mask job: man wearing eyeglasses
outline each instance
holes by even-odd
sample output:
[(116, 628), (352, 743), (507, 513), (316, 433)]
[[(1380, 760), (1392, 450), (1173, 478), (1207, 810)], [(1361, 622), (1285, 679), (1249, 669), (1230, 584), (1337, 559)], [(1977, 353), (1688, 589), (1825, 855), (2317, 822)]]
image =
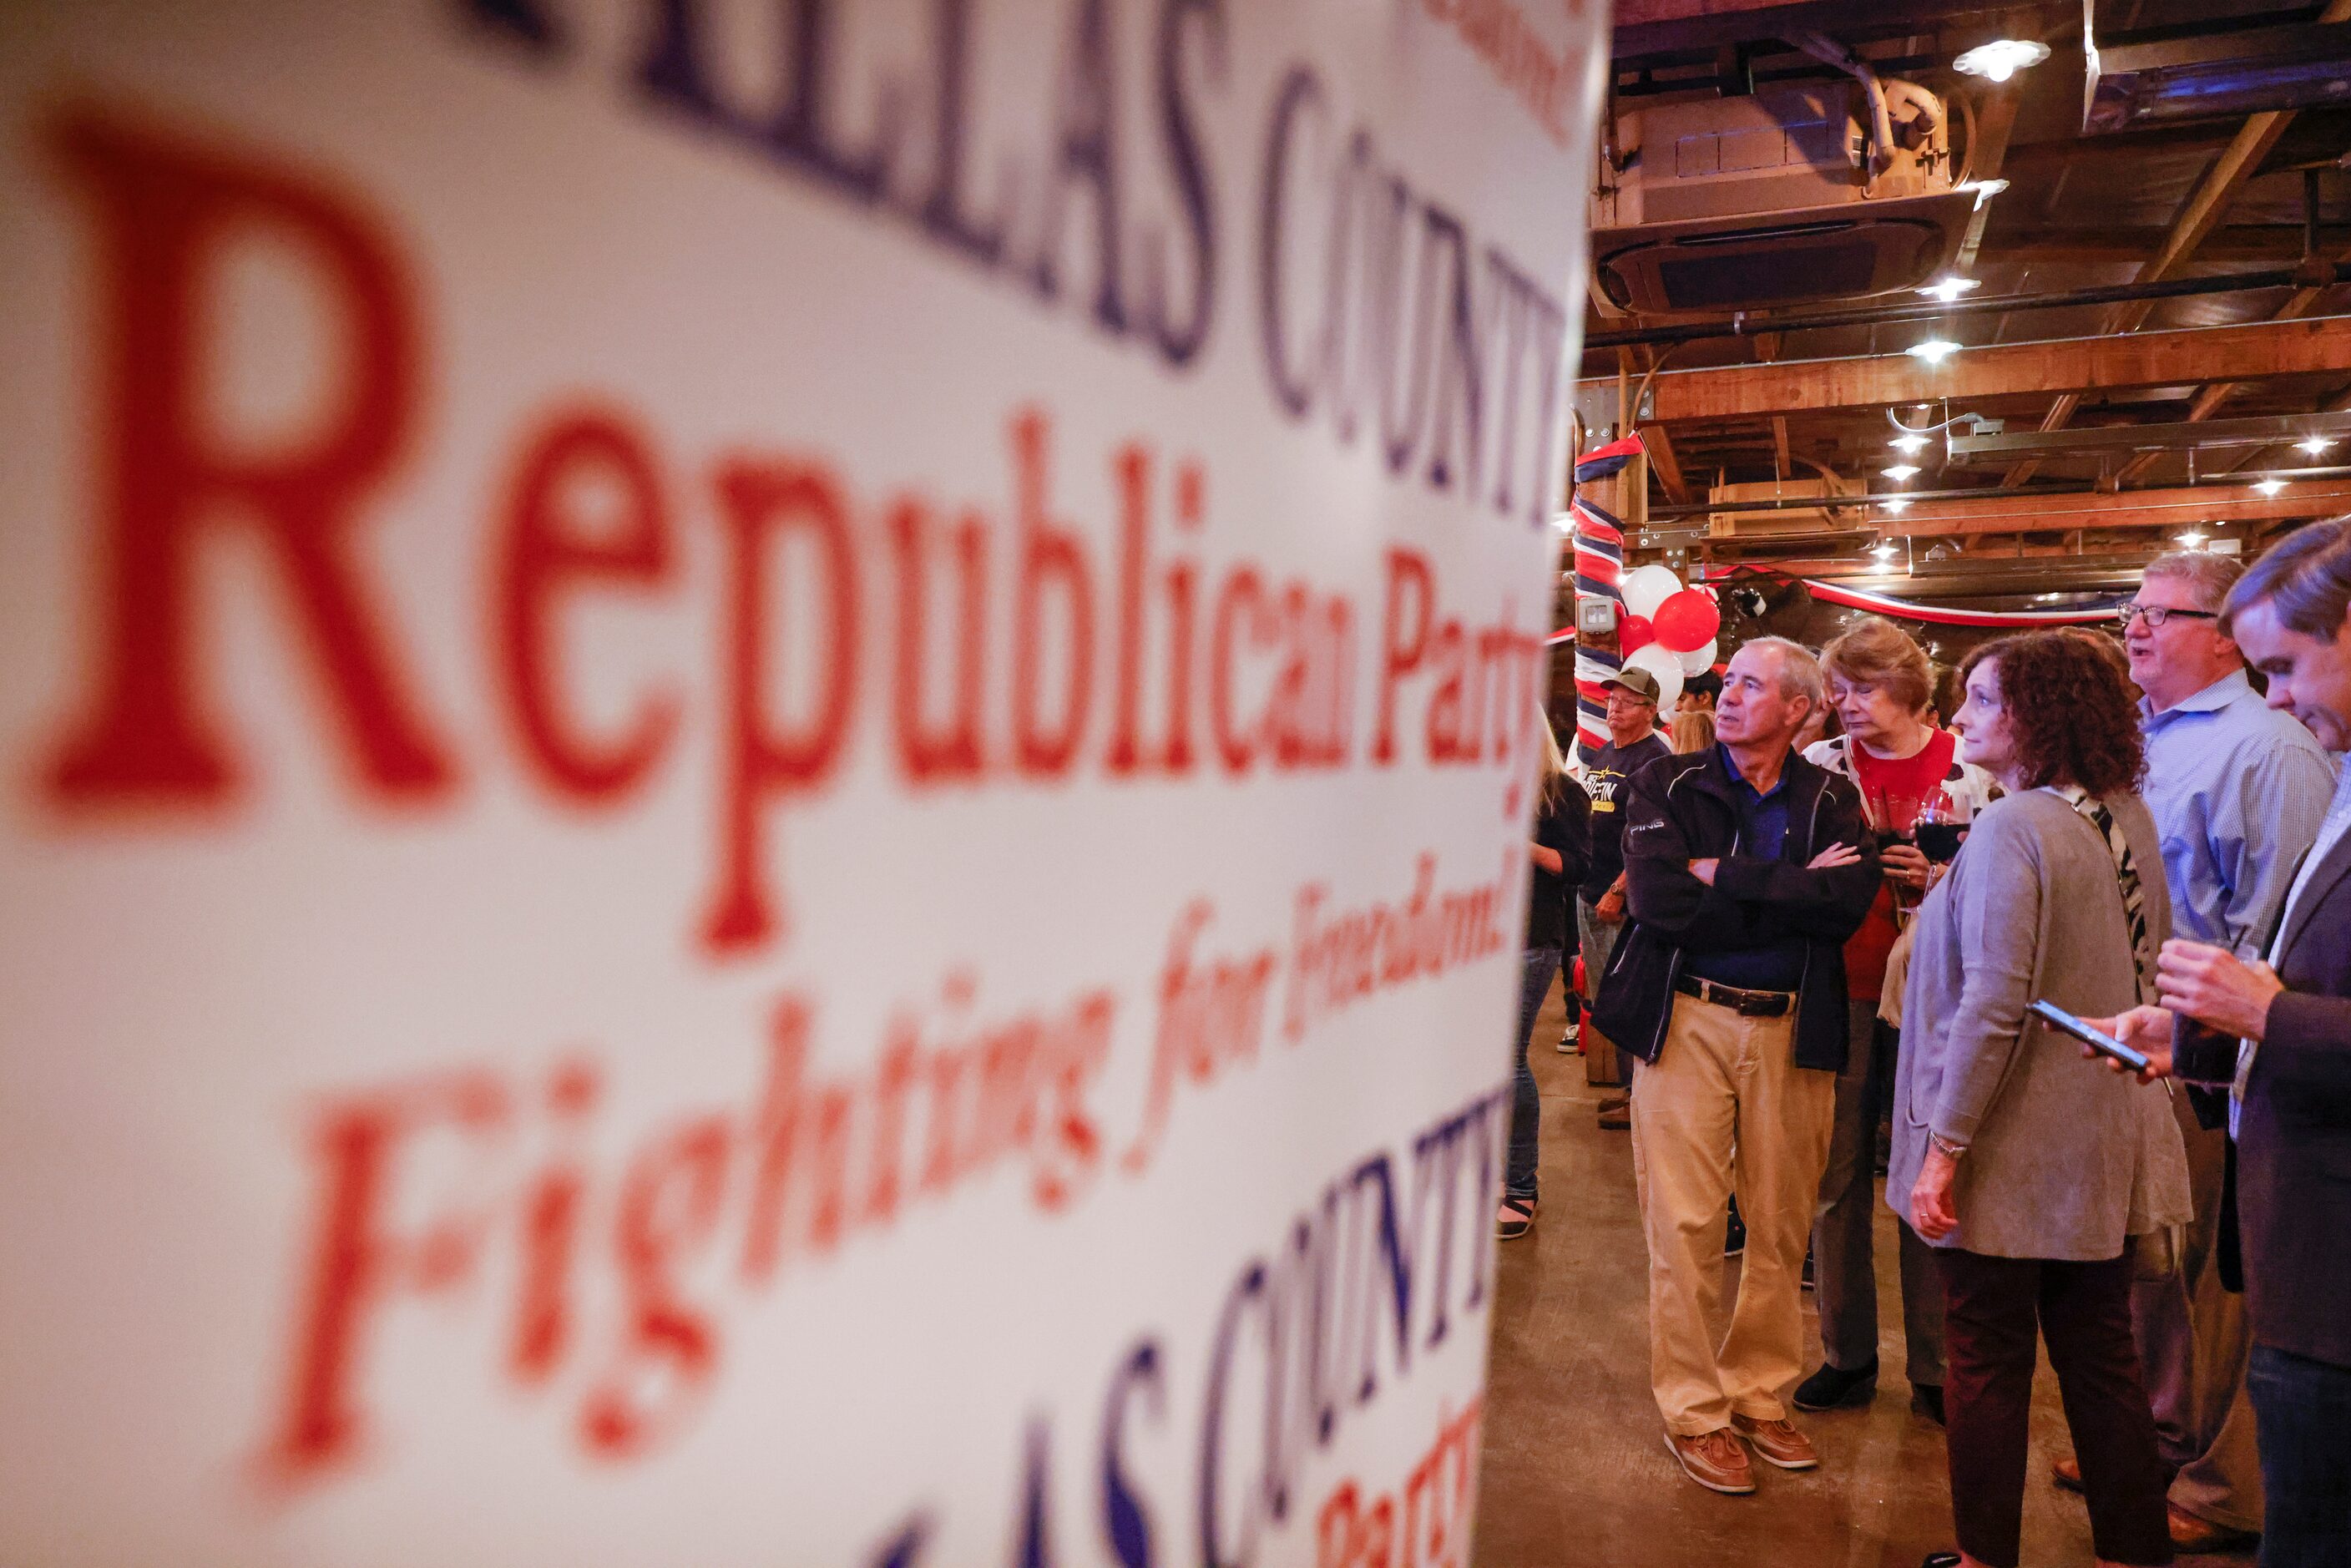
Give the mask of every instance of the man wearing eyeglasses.
[[(1587, 977), (1587, 1002), (1596, 998), (1600, 977), (1605, 972), (1626, 914), (1624, 828), (1631, 777), (1650, 762), (1672, 755), (1671, 746), (1656, 733), (1661, 689), (1653, 673), (1628, 665), (1605, 683), (1605, 718), (1611, 739), (1584, 770), (1584, 784), (1591, 797), (1592, 852), (1584, 882), (1578, 890), (1577, 916), (1580, 948)], [(1598, 1124), (1604, 1130), (1630, 1130), (1629, 1092), (1621, 1091), (1601, 1101)], [(1619, 1054), (1614, 1077), (1619, 1084), (1628, 1081), (1629, 1066)]]
[[(2309, 731), (2252, 691), (2238, 645), (2220, 630), (2219, 612), (2242, 570), (2231, 558), (2193, 552), (2165, 555), (2149, 563), (2134, 601), (2121, 608), (2131, 677), (2142, 689), (2148, 773), (2143, 794), (2159, 830), (2176, 935), (2258, 960), (2300, 862), (2316, 839), (2335, 785), (2333, 762)], [(2252, 1412), (2244, 1392), (2251, 1340), (2241, 1297), (2222, 1289), (2213, 1262), (2227, 1157), (2227, 1132), (2216, 1115), (2206, 1128), (2182, 1098), (2175, 1101), (2189, 1151), (2196, 1210), (2173, 1278), (2140, 1281), (2133, 1290), (2136, 1335), (2166, 1461), (2179, 1470), (2168, 1495), (2174, 1546), (2191, 1552), (2236, 1547), (2262, 1530), (2262, 1500)]]

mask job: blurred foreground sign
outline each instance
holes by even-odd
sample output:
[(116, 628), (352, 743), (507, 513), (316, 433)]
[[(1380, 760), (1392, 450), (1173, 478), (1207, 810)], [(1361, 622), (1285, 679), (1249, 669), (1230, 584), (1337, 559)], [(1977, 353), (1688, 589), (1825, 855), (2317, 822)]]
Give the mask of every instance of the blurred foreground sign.
[(1442, 1563), (1468, 1550), (1556, 499), (1601, 18), (1574, 0), (982, 0), (162, 5), (0, 5), (0, 1561), (29, 1564)]

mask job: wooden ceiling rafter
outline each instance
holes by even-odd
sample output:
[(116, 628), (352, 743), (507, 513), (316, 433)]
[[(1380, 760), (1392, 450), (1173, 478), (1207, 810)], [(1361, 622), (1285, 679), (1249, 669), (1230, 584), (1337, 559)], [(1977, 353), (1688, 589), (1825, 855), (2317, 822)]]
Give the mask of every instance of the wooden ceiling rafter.
[(2272, 497), (2249, 485), (2214, 485), (2104, 493), (2001, 496), (1968, 500), (1916, 503), (1901, 515), (1880, 519), (1881, 532), (1916, 538), (2087, 529), (2139, 529), (2304, 519), (2351, 510), (2351, 480), (2306, 481)]
[(1965, 350), (1936, 367), (1903, 353), (1836, 360), (1776, 361), (1659, 372), (1651, 384), (1649, 421), (1667, 425), (1702, 421), (1764, 421), (1778, 415), (1946, 402), (1963, 404), (1999, 397), (2199, 384), (2220, 380), (2260, 381), (2289, 376), (2351, 374), (2351, 336), (2342, 318), (2307, 318), (2298, 320), (1991, 345)]
[[(1729, 482), (1858, 472), (1864, 489), (1888, 462), (1882, 410), (1899, 409), (1913, 426), (1968, 412), (2003, 421), (2011, 434), (2095, 422), (2196, 425), (2241, 412), (2260, 418), (2351, 402), (2351, 287), (2330, 292), (2285, 283), (2306, 232), (2255, 179), (2273, 164), (2294, 168), (2334, 154), (2351, 106), (2085, 135), (2061, 78), (2079, 83), (2081, 0), (1615, 0), (1618, 75), (1626, 102), (1757, 91), (1782, 69), (1789, 32), (1816, 30), (1966, 99), (1968, 142), (1952, 138), (1979, 179), (2017, 179), (2023, 192), (1979, 214), (1951, 270), (2041, 298), (2113, 284), (2217, 277), (2235, 290), (2170, 319), (2229, 324), (2146, 329), (2158, 303), (2078, 307), (2066, 315), (2001, 315), (2002, 329), (2050, 334), (2043, 340), (1969, 348), (1941, 365), (1875, 350), (1909, 341), (1856, 329), (1785, 331), (1750, 338), (1750, 362), (1706, 366), (1722, 349), (1690, 353), (1704, 368), (1660, 370), (1649, 347), (1616, 359), (1618, 407), (1635, 384), (1655, 478), (1669, 510)], [(1898, 517), (1855, 499), (1833, 506), (1844, 526), (1807, 536), (1708, 532), (1706, 513), (1652, 518), (1630, 542), (1646, 553), (1672, 546), (1728, 561), (1830, 557), (1841, 573), (1870, 570), (1860, 547), (1885, 533), (1936, 546), (1937, 567), (1917, 566), (1940, 591), (1968, 595), (1945, 568), (1978, 559), (2023, 580), (2041, 566), (2122, 567), (2191, 524), (2254, 552), (2268, 533), (2351, 508), (2351, 479), (2297, 478), (2275, 497), (2220, 475), (2273, 470), (2283, 479), (2305, 457), (2286, 448), (2209, 447), (2195, 457), (2205, 485), (2176, 483), (2181, 444), (2206, 436), (2176, 432), (2163, 451), (2051, 452), (1953, 458), (1943, 488), (2010, 485), (1967, 501), (1917, 502)], [(1942, 75), (1970, 28), (2028, 8), (2064, 57), (2001, 87)], [(2338, 211), (2311, 243), (2351, 267), (2351, 222)], [(2277, 272), (2251, 293), (2241, 276), (2249, 266)], [(2328, 0), (2329, 19), (2351, 19), (2351, 0)], [(1587, 320), (1623, 323), (1595, 298)], [(2045, 484), (2023, 486), (2037, 463)]]
[(1692, 497), (1687, 479), (1668, 430), (1661, 423), (1642, 426), (1639, 431), (1653, 470), (1669, 500), (1677, 505), (1689, 503)]
[[(2294, 120), (2295, 110), (2269, 110), (2249, 116), (2206, 172), (2170, 228), (2156, 256), (2137, 270), (2135, 282), (2160, 282), (2174, 277), (2218, 226), (2247, 182), (2257, 172)], [(2105, 328), (2109, 336), (2136, 333), (2154, 312), (2152, 301), (2118, 306)], [(2077, 394), (2058, 398), (2040, 427), (2045, 432), (2064, 428), (2080, 405)], [(2009, 468), (2001, 484), (2013, 488), (2026, 483), (2040, 466), (2039, 459), (2027, 459)], [(2351, 0), (2331, 0), (2318, 20), (2329, 24), (2351, 17)]]
[[(2242, 471), (2255, 471), (2280, 448), (2273, 445), (2246, 450), (2234, 461), (2219, 471), (2223, 474)], [(2346, 388), (2322, 401), (2314, 412), (2324, 413), (2351, 413), (2351, 388)]]
[[(2203, 423), (2210, 419), (2242, 383), (2232, 382), (2215, 382), (2199, 388), (2186, 416), (2186, 423)], [(2279, 321), (2299, 319), (2309, 314), (2327, 291), (2327, 287), (2311, 287), (2296, 289), (2270, 318)], [(2117, 471), (2116, 478), (2126, 483), (2137, 476), (2166, 455), (2151, 452), (2134, 457)], [(2339, 260), (2351, 266), (2351, 249), (2345, 250)]]

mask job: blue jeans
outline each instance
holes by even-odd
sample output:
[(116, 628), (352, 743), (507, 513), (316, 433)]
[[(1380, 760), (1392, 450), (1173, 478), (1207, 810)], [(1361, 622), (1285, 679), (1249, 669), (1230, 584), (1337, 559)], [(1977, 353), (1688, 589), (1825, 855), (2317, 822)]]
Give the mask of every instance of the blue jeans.
[(2351, 1568), (2351, 1370), (2256, 1343), (2251, 1351), (2248, 1388), (2255, 1412), (2265, 1508), (2260, 1559), (2261, 1568)]
[(1521, 998), (1517, 1040), (1514, 1096), (1504, 1184), (1505, 1196), (1531, 1201), (1536, 1197), (1540, 1113), (1538, 1087), (1528, 1060), (1528, 1044), (1539, 1013), (1562, 962), (1562, 951), (1558, 948), (1531, 948), (1524, 951)]

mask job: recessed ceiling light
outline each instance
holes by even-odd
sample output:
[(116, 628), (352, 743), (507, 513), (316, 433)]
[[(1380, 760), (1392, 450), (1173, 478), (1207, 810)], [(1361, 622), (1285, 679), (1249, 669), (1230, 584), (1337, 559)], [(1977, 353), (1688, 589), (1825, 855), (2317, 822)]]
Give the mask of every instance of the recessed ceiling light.
[(1939, 339), (1930, 339), (1910, 347), (1906, 352), (1912, 357), (1918, 358), (1931, 365), (1938, 365), (1960, 349), (1960, 344)]
[(1889, 541), (1881, 543), (1872, 548), (1870, 553), (1881, 562), (1891, 560), (1899, 551), (1898, 547)]
[(1928, 444), (1928, 436), (1913, 434), (1907, 434), (1895, 438), (1889, 443), (1895, 449), (1907, 455), (1915, 455), (1922, 451)]
[(1885, 476), (1898, 483), (1906, 481), (1915, 476), (1920, 470), (1916, 465), (1901, 464), (1886, 468), (1882, 472)]
[(2177, 536), (2176, 542), (2189, 550), (2199, 549), (2206, 541), (2207, 536), (2201, 532), (2192, 529)]
[(2274, 497), (2285, 488), (2285, 482), (2278, 479), (2266, 479), (2254, 485), (2254, 488), (2264, 496)]
[(1947, 303), (1954, 301), (1962, 294), (1980, 287), (1980, 280), (1957, 277), (1949, 277), (1919, 288), (1917, 292), (1924, 296), (1938, 298)]
[(2331, 437), (2314, 435), (2296, 443), (2298, 448), (2304, 453), (2313, 456), (2322, 455), (2335, 444)]
[(1889, 512), (1899, 513), (1907, 509), (1911, 505), (1911, 497), (1901, 496), (1892, 496), (1880, 498), (1878, 504)]
[(1970, 48), (1955, 58), (1953, 68), (1961, 73), (1982, 77), (1995, 83), (2006, 82), (2019, 71), (2045, 61), (2052, 52), (2046, 44), (2034, 40), (2000, 38)]

